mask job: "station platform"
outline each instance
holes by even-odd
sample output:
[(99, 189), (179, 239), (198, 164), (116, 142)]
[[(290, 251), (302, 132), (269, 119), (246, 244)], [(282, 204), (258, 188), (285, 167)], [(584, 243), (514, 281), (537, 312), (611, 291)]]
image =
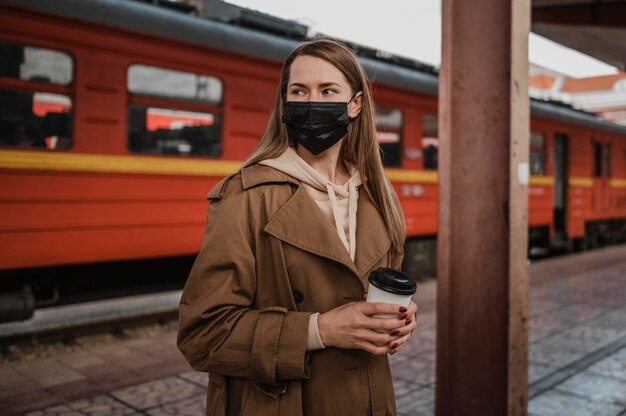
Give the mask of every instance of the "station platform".
[[(626, 245), (538, 261), (531, 265), (530, 298), (529, 416), (553, 416), (626, 415)], [(68, 339), (61, 342), (34, 345), (4, 346), (0, 358), (0, 415), (77, 415), (204, 415), (206, 375), (191, 370), (175, 346), (176, 321), (170, 320), (163, 323)], [(419, 284), (416, 299), (419, 306), (418, 327), (407, 347), (391, 358), (399, 416), (429, 416), (434, 414), (436, 295), (436, 281)]]

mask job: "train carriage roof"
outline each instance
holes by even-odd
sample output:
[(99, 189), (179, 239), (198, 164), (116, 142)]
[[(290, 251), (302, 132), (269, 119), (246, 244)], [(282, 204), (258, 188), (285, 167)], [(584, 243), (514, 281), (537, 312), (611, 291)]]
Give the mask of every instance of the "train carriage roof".
[[(135, 1), (123, 0), (0, 0), (0, 2), (65, 16), (108, 26), (133, 30), (159, 36), (163, 36), (189, 43), (223, 49), (234, 52), (278, 62), (282, 62), (299, 41), (288, 37), (200, 17), (194, 14), (182, 13), (171, 8), (159, 7)], [(376, 59), (370, 56), (358, 56), (371, 81), (393, 87), (430, 95), (438, 95), (438, 77), (432, 67), (415, 63), (414, 67), (390, 62), (389, 55), (381, 53), (382, 59)], [(626, 127), (605, 121), (594, 114), (575, 109), (563, 103), (531, 99), (531, 113), (535, 116), (626, 135)]]

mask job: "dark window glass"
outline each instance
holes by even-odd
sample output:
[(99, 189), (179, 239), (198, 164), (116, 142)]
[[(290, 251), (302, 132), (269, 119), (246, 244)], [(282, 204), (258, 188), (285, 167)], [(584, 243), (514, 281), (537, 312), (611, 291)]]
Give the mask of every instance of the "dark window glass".
[(610, 158), (611, 148), (610, 144), (594, 142), (594, 177), (611, 177), (611, 164)]
[(530, 151), (529, 155), (530, 171), (531, 175), (545, 175), (545, 138), (543, 134), (535, 131), (530, 131)]
[(611, 177), (611, 173), (610, 152), (611, 148), (610, 144), (603, 144), (603, 148), (602, 171), (604, 177)]
[(402, 163), (402, 137), (401, 135), (403, 123), (403, 114), (400, 109), (390, 108), (378, 108), (376, 116), (377, 139), (381, 152), (383, 164), (388, 167), (400, 167)]
[(594, 142), (594, 176), (597, 177), (602, 177), (602, 144), (600, 143)]
[(133, 94), (145, 96), (204, 102), (214, 104), (220, 103), (222, 99), (222, 82), (217, 78), (199, 74), (136, 64), (129, 67), (128, 74), (128, 91)]
[(0, 88), (0, 145), (22, 148), (39, 148), (51, 150), (61, 150), (71, 148), (71, 132), (72, 102), (69, 96), (44, 92), (35, 92)]
[(423, 120), (422, 146), (423, 168), (426, 170), (437, 170), (438, 166), (438, 148), (439, 144), (438, 133), (438, 116), (434, 114), (423, 114)]
[(72, 59), (68, 54), (50, 49), (36, 47), (4, 42), (0, 42), (0, 76), (17, 79), (63, 85), (68, 85), (72, 83), (73, 65)]
[(151, 107), (143, 105), (130, 105), (128, 112), (128, 147), (131, 152), (157, 154), (203, 156), (219, 156), (221, 152), (220, 127), (220, 116), (216, 113), (184, 111), (165, 108)]

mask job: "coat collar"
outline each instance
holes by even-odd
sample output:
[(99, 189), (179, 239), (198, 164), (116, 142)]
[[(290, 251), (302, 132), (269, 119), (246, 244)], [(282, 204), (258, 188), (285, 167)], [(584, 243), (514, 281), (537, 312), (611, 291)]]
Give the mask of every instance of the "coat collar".
[(321, 213), (315, 202), (300, 185), (300, 181), (271, 167), (262, 165), (252, 165), (241, 170), (242, 184), (245, 190), (261, 184), (274, 183), (292, 183), (298, 185), (297, 189), (269, 221), (265, 227), (265, 231), (282, 241), (306, 251), (339, 263), (345, 266), (355, 273), (366, 287), (367, 282), (363, 278), (366, 272), (387, 253), (391, 245), (384, 221), (367, 193), (360, 192), (358, 201), (356, 239), (356, 254), (354, 263), (338, 235), (336, 229)]
[(262, 184), (275, 183), (293, 183), (299, 185), (300, 181), (274, 168), (265, 165), (256, 164), (248, 166), (241, 169), (241, 173), (242, 185), (245, 190)]
[(241, 176), (242, 187), (246, 190), (261, 184), (274, 183), (293, 183), (299, 186), (299, 181), (282, 172), (267, 166), (256, 164), (250, 166), (244, 167), (224, 178), (207, 194), (207, 199), (221, 199), (223, 196), (228, 182), (237, 175)]

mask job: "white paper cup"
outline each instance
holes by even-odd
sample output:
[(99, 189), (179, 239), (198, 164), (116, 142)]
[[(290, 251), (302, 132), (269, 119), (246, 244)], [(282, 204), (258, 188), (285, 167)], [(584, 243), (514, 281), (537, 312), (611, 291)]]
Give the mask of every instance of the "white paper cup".
[[(369, 277), (369, 287), (366, 302), (379, 302), (395, 304), (408, 307), (413, 296), (416, 290), (416, 284), (410, 277), (401, 271), (390, 268), (379, 268), (371, 273)], [(372, 317), (379, 318), (393, 318), (399, 314), (376, 314)]]

